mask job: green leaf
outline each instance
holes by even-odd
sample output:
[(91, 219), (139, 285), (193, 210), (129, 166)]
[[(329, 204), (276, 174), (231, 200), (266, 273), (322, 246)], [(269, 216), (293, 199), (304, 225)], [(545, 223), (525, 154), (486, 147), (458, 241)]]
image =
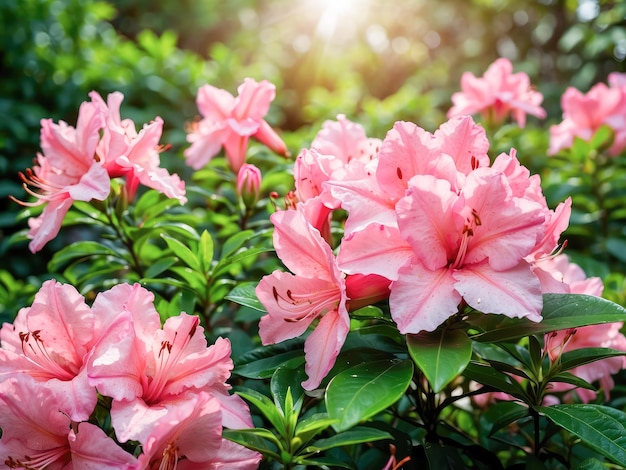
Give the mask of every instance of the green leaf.
[(579, 405), (556, 405), (548, 407), (539, 407), (538, 411), (544, 414), (547, 418), (576, 436), (593, 449), (619, 465), (626, 466), (626, 414), (622, 411), (606, 406), (590, 404), (581, 404)]
[(172, 256), (167, 256), (157, 260), (145, 271), (144, 277), (149, 278), (153, 278), (159, 275), (172, 266), (179, 259)]
[(511, 395), (524, 401), (526, 401), (526, 396), (520, 384), (514, 381), (506, 374), (499, 372), (495, 369), (487, 365), (478, 363), (474, 361), (470, 361), (469, 365), (464, 370), (462, 375), (481, 384), (494, 388), (494, 389)]
[(348, 429), (356, 424), (373, 416), (389, 407), (402, 397), (410, 384), (413, 374), (413, 362), (406, 360), (396, 360), (392, 361), (380, 361), (361, 364), (346, 370), (334, 377), (329, 384), (326, 391), (325, 400), (329, 416), (338, 419), (338, 423), (332, 427), (338, 432)]
[(222, 434), (223, 437), (231, 441), (248, 448), (259, 452), (264, 455), (279, 461), (281, 457), (276, 453), (277, 447), (275, 443), (277, 440), (275, 435), (266, 429), (252, 428), (247, 429), (236, 430), (232, 429), (223, 429)]
[(529, 409), (526, 407), (512, 401), (502, 401), (490, 406), (490, 410), (493, 415), (497, 410), (497, 418), (493, 423), (489, 434), (490, 436), (506, 426), (529, 415)]
[(253, 405), (268, 419), (281, 435), (285, 435), (285, 422), (283, 414), (269, 398), (253, 389), (237, 389), (236, 393)]
[(234, 373), (244, 377), (256, 379), (263, 378), (270, 378), (278, 367), (282, 366), (288, 368), (296, 368), (304, 364), (304, 352), (302, 348), (303, 341), (299, 338), (287, 341), (276, 345), (260, 347), (243, 355), (236, 359)]
[(255, 232), (251, 230), (245, 230), (235, 234), (227, 239), (224, 243), (221, 252), (221, 260), (233, 254), (243, 246), (243, 244), (250, 240), (254, 235), (255, 237)]
[(393, 436), (387, 432), (379, 429), (365, 426), (356, 426), (351, 429), (337, 434), (329, 438), (319, 439), (306, 448), (305, 452), (318, 452), (327, 450), (336, 447), (346, 446), (383, 440), (393, 440)]
[(513, 319), (500, 315), (479, 315), (471, 324), (483, 331), (471, 338), (477, 341), (488, 342), (515, 341), (525, 336), (596, 324), (617, 322), (626, 320), (626, 309), (615, 303), (599, 297), (580, 294), (543, 294), (543, 321), (537, 323), (524, 319)]
[(206, 273), (210, 270), (214, 252), (214, 243), (212, 238), (210, 234), (207, 230), (204, 230), (201, 235), (198, 245), (198, 251), (197, 256), (200, 262), (202, 268), (202, 272)]
[(567, 383), (573, 385), (577, 387), (586, 389), (596, 391), (596, 388), (585, 380), (574, 375), (568, 372), (561, 372), (549, 378), (550, 382), (558, 382)]
[(183, 243), (175, 238), (165, 234), (161, 234), (161, 236), (165, 241), (170, 249), (182, 262), (188, 266), (193, 270), (198, 272), (202, 272), (202, 269), (200, 265), (200, 261), (190, 248), (189, 248)]
[(286, 402), (287, 391), (290, 390), (293, 402), (296, 403), (303, 397), (304, 391), (301, 386), (301, 382), (306, 381), (306, 374), (303, 368), (294, 369), (290, 369), (286, 367), (278, 367), (273, 374), (270, 383), (270, 388), (275, 404), (282, 410), (283, 414), (287, 414), (284, 406)]
[(78, 241), (67, 246), (55, 253), (48, 265), (48, 269), (53, 272), (61, 269), (64, 265), (77, 258), (88, 258), (96, 256), (113, 256), (119, 259), (120, 257), (114, 250), (100, 243), (93, 241)]
[(417, 335), (407, 335), (407, 343), (409, 352), (416, 365), (425, 375), (435, 393), (440, 392), (449, 382), (462, 373), (470, 360), (472, 352), (472, 342), (463, 330), (457, 329), (440, 329), (433, 332), (424, 332)]
[(611, 357), (622, 356), (626, 355), (626, 352), (608, 348), (582, 348), (563, 353), (561, 357), (561, 370), (566, 371), (578, 366), (590, 363)]

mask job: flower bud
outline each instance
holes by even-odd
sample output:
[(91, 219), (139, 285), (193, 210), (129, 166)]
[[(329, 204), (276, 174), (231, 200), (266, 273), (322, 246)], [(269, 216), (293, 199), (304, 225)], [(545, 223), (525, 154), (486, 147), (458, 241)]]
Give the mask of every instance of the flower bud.
[(238, 173), (236, 190), (246, 208), (253, 208), (260, 196), (260, 189), (262, 177), (261, 171), (254, 165), (245, 163), (241, 167)]
[(391, 281), (385, 277), (375, 274), (356, 274), (347, 276), (345, 281), (346, 285), (346, 293), (349, 299), (349, 310), (353, 311), (366, 306), (374, 304), (389, 297), (389, 288)]

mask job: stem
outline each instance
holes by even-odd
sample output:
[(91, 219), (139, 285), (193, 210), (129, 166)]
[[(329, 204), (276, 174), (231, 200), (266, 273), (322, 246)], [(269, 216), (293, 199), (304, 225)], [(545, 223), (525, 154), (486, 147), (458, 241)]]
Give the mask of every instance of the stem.
[(534, 408), (530, 408), (530, 413), (533, 419), (534, 435), (534, 453), (535, 457), (538, 457), (540, 452), (541, 446), (540, 433), (539, 418), (539, 414)]
[(110, 205), (106, 205), (105, 214), (110, 225), (113, 229), (118, 238), (126, 248), (131, 257), (131, 269), (143, 279), (144, 273), (137, 255), (134, 250), (134, 246), (132, 240), (130, 240), (120, 226), (121, 224), (118, 218), (114, 216)]

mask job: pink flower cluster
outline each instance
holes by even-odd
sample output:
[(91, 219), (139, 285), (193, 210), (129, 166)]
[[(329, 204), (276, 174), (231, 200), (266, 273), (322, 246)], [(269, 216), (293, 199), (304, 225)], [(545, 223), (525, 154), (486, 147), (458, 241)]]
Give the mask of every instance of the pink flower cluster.
[[(309, 378), (303, 385), (307, 390), (317, 387), (333, 365), (349, 331), (349, 311), (389, 297), (390, 314), (403, 335), (431, 331), (462, 310), (465, 305), (482, 312), (541, 321), (542, 295), (550, 278), (537, 263), (557, 249), (559, 237), (568, 224), (570, 200), (550, 210), (540, 189), (540, 180), (519, 163), (514, 149), (490, 162), (486, 132), (468, 116), (452, 118), (432, 134), (409, 122), (397, 122), (382, 141), (367, 138), (362, 128), (340, 115), (337, 122), (327, 122), (310, 147), (300, 152), (294, 170), (296, 188), (293, 209), (272, 214), (276, 253), (293, 274), (276, 271), (260, 281), (256, 293), (268, 312), (260, 323), (260, 337), (266, 345), (303, 334), (309, 326), (319, 321), (305, 343), (306, 369)], [(341, 208), (347, 213), (343, 236), (335, 253), (328, 228), (332, 211)]]
[(513, 66), (507, 58), (500, 58), (490, 65), (483, 77), (477, 77), (470, 72), (465, 72), (461, 78), (461, 91), (452, 95), (453, 106), (448, 112), (448, 118), (464, 115), (472, 115), (479, 112), (489, 125), (499, 126), (510, 114), (514, 118), (519, 127), (525, 127), (527, 113), (541, 119), (546, 118), (546, 111), (540, 106), (543, 100), (543, 95), (532, 88), (528, 75), (522, 72), (513, 73)]
[(599, 82), (591, 88), (586, 94), (570, 86), (561, 97), (561, 105), (563, 112), (563, 121), (559, 124), (550, 127), (550, 146), (547, 154), (553, 155), (564, 149), (570, 148), (574, 142), (574, 137), (589, 141), (602, 125), (610, 126), (614, 133), (614, 140), (608, 152), (612, 157), (621, 153), (626, 147), (626, 74), (614, 73), (609, 74), (608, 85)]
[[(20, 310), (13, 324), (5, 323), (0, 331), (0, 401), (3, 411), (0, 415), (0, 460), (9, 468), (100, 468), (104, 469), (215, 468), (251, 469), (258, 467), (260, 455), (222, 438), (222, 427), (238, 428), (249, 427), (253, 424), (247, 406), (237, 395), (230, 395), (227, 381), (233, 366), (229, 341), (221, 338), (209, 347), (197, 317), (182, 313), (165, 321), (163, 326), (153, 305), (154, 295), (138, 285), (120, 284), (98, 295), (90, 308), (73, 286), (50, 280), (43, 284), (31, 307)], [(110, 417), (117, 442), (98, 426), (96, 407), (100, 397), (111, 398)], [(141, 443), (141, 453), (133, 456), (117, 444), (133, 442)]]
[(162, 149), (158, 145), (164, 122), (158, 117), (137, 132), (131, 119), (121, 119), (119, 109), (124, 96), (118, 92), (110, 94), (106, 103), (97, 92), (90, 92), (91, 101), (81, 103), (75, 128), (62, 121), (55, 123), (50, 119), (41, 120), (41, 143), (42, 153), (37, 154), (37, 164), (21, 175), (26, 191), (38, 200), (33, 203), (20, 202), (21, 204), (33, 206), (47, 204), (39, 217), (29, 219), (30, 230), (27, 235), (31, 240), (29, 247), (33, 253), (38, 251), (58, 234), (64, 217), (74, 201), (105, 200), (110, 193), (110, 178), (125, 176), (127, 196), (132, 199), (139, 184), (161, 191), (168, 197), (177, 199), (182, 203), (186, 202), (184, 182), (175, 174), (171, 175), (160, 166), (159, 153)]

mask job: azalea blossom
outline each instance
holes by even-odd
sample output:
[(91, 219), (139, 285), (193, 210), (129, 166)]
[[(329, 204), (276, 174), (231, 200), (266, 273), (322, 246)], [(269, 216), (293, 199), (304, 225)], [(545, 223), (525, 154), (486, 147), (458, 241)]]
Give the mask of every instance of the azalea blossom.
[(221, 403), (224, 426), (236, 428), (252, 426), (248, 408), (240, 397), (228, 393), (230, 386), (226, 384), (233, 366), (230, 356), (231, 350), (229, 340), (219, 338), (214, 345), (208, 346), (197, 316), (184, 314), (168, 318), (161, 329), (159, 316), (153, 306), (154, 296), (148, 291), (138, 285), (121, 285), (117, 291), (109, 297), (108, 302), (114, 302), (119, 313), (115, 322), (111, 324), (95, 346), (88, 363), (89, 382), (102, 394), (113, 398), (111, 411), (112, 423), (118, 438), (122, 443), (130, 439), (142, 441), (150, 430), (150, 424), (156, 415), (162, 412), (161, 403), (173, 399), (188, 390), (209, 392)]
[(159, 154), (163, 149), (158, 143), (161, 137), (163, 125), (163, 120), (159, 117), (147, 124), (137, 133), (134, 122), (129, 119), (121, 120), (120, 107), (124, 97), (122, 93), (116, 92), (109, 94), (106, 103), (96, 91), (90, 93), (91, 100), (98, 105), (106, 117), (103, 135), (98, 145), (97, 152), (102, 164), (112, 178), (122, 176), (126, 177), (126, 190), (128, 199), (132, 200), (139, 184), (158, 190), (170, 198), (177, 198), (183, 205), (186, 201), (184, 182), (175, 174), (170, 175), (166, 169), (160, 167), (160, 159)]
[(267, 114), (271, 102), (275, 96), (275, 86), (266, 80), (259, 82), (247, 77), (238, 89), (238, 96), (234, 97), (229, 92), (207, 84), (198, 90), (197, 103), (202, 119), (194, 123), (186, 139), (192, 145), (185, 150), (186, 163), (194, 169), (202, 168), (224, 147), (229, 164), (233, 172), (237, 173), (245, 161), (249, 138), (254, 137), (279, 155), (288, 155), (286, 145), (278, 135), (263, 118)]
[(150, 430), (142, 441), (143, 452), (139, 457), (140, 468), (147, 469), (215, 469), (224, 468), (246, 470), (256, 469), (261, 458), (260, 454), (221, 438), (221, 406), (218, 400), (206, 392), (191, 393), (186, 392), (174, 399), (162, 403), (158, 415), (152, 423)]
[(270, 218), (274, 226), (274, 246), (279, 257), (293, 274), (277, 270), (261, 279), (256, 289), (257, 296), (268, 312), (260, 321), (259, 332), (263, 344), (273, 344), (302, 335), (315, 320), (320, 320), (305, 342), (306, 371), (309, 378), (301, 385), (308, 390), (316, 388), (332, 367), (346, 338), (349, 328), (345, 279), (338, 267), (332, 250), (319, 232), (307, 220), (300, 209), (275, 212)]
[(2, 408), (0, 415), (0, 427), (2, 431), (0, 442), (0, 461), (4, 463), (5, 468), (43, 468), (51, 470), (92, 468), (116, 470), (140, 469), (136, 459), (120, 447), (98, 427), (88, 422), (77, 423), (72, 421), (68, 415), (62, 412), (65, 402), (64, 391), (57, 389), (51, 389), (26, 374), (18, 374), (0, 382), (0, 404)]
[(465, 72), (461, 78), (461, 92), (457, 92), (452, 95), (453, 106), (448, 112), (448, 118), (461, 115), (480, 113), (492, 125), (497, 125), (501, 123), (510, 115), (514, 118), (519, 127), (524, 127), (526, 122), (526, 115), (529, 114), (541, 119), (546, 118), (546, 112), (541, 106), (543, 95), (532, 87), (528, 75), (522, 72), (513, 73), (513, 67), (509, 59), (500, 58), (493, 62), (482, 77), (477, 77), (470, 72)]
[(626, 146), (626, 92), (621, 84), (619, 77), (614, 75), (612, 80), (616, 86), (608, 86), (603, 83), (597, 83), (586, 94), (572, 87), (567, 88), (561, 99), (561, 105), (563, 112), (563, 121), (559, 124), (550, 127), (550, 143), (548, 154), (553, 155), (572, 146), (576, 137), (589, 141), (602, 125), (607, 125), (614, 131), (614, 140), (608, 151), (609, 155), (615, 156), (621, 153)]
[(57, 124), (50, 119), (41, 120), (41, 143), (42, 153), (37, 153), (37, 165), (20, 175), (27, 193), (37, 198), (36, 202), (31, 203), (14, 200), (25, 206), (45, 205), (43, 211), (38, 217), (29, 219), (29, 250), (34, 253), (41, 250), (47, 242), (55, 238), (59, 231), (64, 217), (74, 201), (105, 200), (110, 190), (110, 177), (96, 157), (96, 149), (104, 122), (104, 113), (94, 102), (83, 102), (79, 109), (77, 123), (75, 128), (62, 121)]
[(96, 405), (97, 399), (96, 389), (88, 383), (86, 364), (86, 359), (102, 330), (101, 326), (111, 315), (107, 312), (97, 318), (78, 291), (71, 285), (49, 280), (44, 283), (35, 297), (31, 307), (24, 308), (19, 311), (13, 324), (5, 323), (0, 331), (0, 380), (4, 380), (17, 374), (26, 374), (43, 383), (49, 389), (58, 391), (59, 409), (75, 421), (87, 420)]
[(452, 191), (448, 182), (429, 175), (418, 175), (411, 179), (408, 193), (397, 205), (400, 234), (410, 245), (415, 257), (400, 269), (397, 280), (391, 285), (390, 306), (392, 315), (402, 333), (417, 333), (424, 330), (431, 331), (456, 312), (462, 299), (473, 308), (486, 313), (498, 313), (513, 317), (525, 317), (539, 322), (542, 305), (540, 283), (523, 257), (529, 254), (544, 233), (542, 208), (538, 203), (510, 196), (511, 189), (505, 176), (490, 168), (480, 168), (469, 174), (461, 194)]

